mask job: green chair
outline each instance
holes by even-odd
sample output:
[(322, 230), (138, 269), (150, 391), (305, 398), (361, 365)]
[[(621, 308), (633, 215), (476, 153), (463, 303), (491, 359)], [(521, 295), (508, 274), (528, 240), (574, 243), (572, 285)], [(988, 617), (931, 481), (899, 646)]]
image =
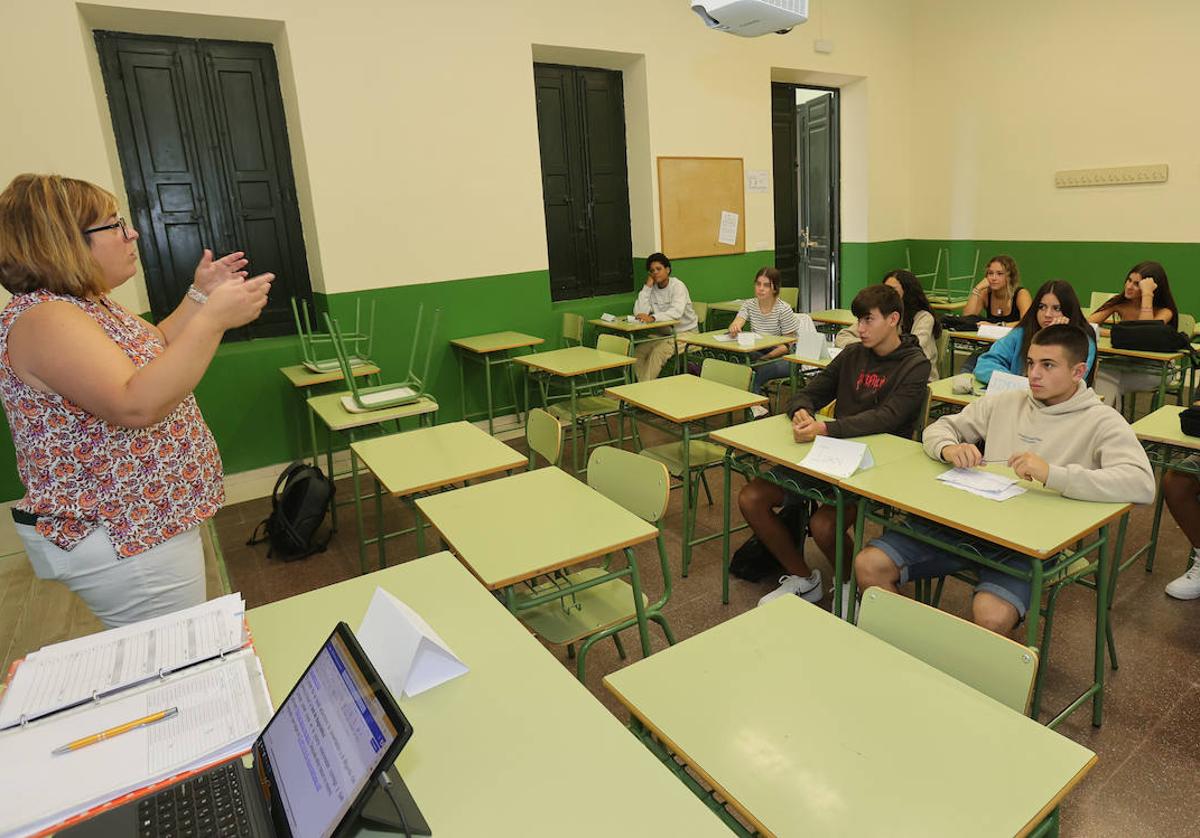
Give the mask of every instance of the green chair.
[[(620, 412), (620, 402), (602, 394), (605, 388), (627, 383), (626, 368), (619, 368), (589, 376), (583, 392), (575, 399), (575, 413), (572, 417), (570, 398), (561, 394), (550, 394), (543, 380), (543, 398), (547, 403), (546, 410), (557, 420), (571, 426), (573, 445), (577, 451), (577, 440), (582, 434), (585, 457), (595, 447), (609, 444), (615, 440), (607, 421)], [(611, 334), (600, 334), (597, 339), (596, 349), (615, 354), (629, 356), (631, 345), (629, 339)], [(590, 442), (591, 425), (598, 422), (603, 425), (607, 435), (606, 439), (594, 443)], [(636, 447), (641, 448), (636, 423), (632, 429), (632, 436)], [(578, 454), (575, 455), (575, 468), (578, 473)], [(617, 441), (619, 445), (624, 443), (624, 437)]]
[(799, 287), (786, 286), (780, 288), (779, 297), (791, 307), (793, 311), (797, 310), (799, 297)]
[(582, 316), (576, 313), (564, 312), (562, 316), (562, 327), (561, 340), (563, 348), (582, 345), (583, 340), (584, 320)]
[(698, 302), (692, 301), (693, 309), (697, 319), (697, 328), (702, 332), (708, 330), (708, 304), (703, 302)]
[(529, 453), (528, 471), (536, 468), (536, 456), (540, 455), (551, 466), (557, 466), (562, 451), (562, 428), (558, 420), (548, 412), (539, 408), (533, 408), (528, 413), (526, 423), (526, 440)]
[[(577, 677), (584, 682), (586, 654), (596, 642), (611, 636), (622, 660), (626, 655), (618, 633), (638, 624), (631, 586), (623, 577), (597, 583), (525, 611), (518, 610), (519, 619), (532, 631), (549, 643), (568, 646), (568, 656), (574, 651), (574, 645), (582, 641), (576, 656)], [(674, 645), (675, 638), (662, 612), (672, 593), (671, 575), (661, 525), (669, 500), (669, 477), (664, 465), (608, 445), (593, 452), (587, 467), (588, 485), (642, 519), (659, 526), (656, 542), (664, 588), (661, 597), (652, 604), (642, 595), (646, 617), (659, 625), (668, 643)], [(555, 574), (517, 597), (518, 602), (567, 586), (585, 584), (609, 574), (607, 556), (604, 565)]]
[(435, 309), (422, 373), (418, 376), (415, 370), (424, 305), (418, 307), (416, 321), (413, 331), (413, 344), (407, 377), (398, 382), (367, 387), (360, 387), (352, 374), (346, 344), (337, 322), (326, 313), (324, 317), (349, 393), (342, 401), (343, 408), (352, 413), (361, 413), (395, 407), (416, 402), (425, 395), (429, 378), (429, 370), (441, 309)]
[(898, 594), (871, 587), (863, 593), (858, 620), (858, 627), (1020, 713), (1027, 714), (1038, 665), (1038, 656), (1035, 650), (943, 611)]
[[(703, 486), (708, 502), (712, 505), (712, 496), (704, 473), (709, 469), (724, 465), (725, 446), (702, 439), (692, 438), (689, 444), (689, 473), (686, 478), (691, 481), (691, 497), (697, 499), (699, 488)], [(743, 390), (749, 390), (754, 371), (747, 365), (707, 358), (703, 362), (700, 378)], [(671, 488), (679, 488), (684, 478), (682, 440), (641, 449), (641, 455), (663, 463), (672, 477), (681, 482)], [(687, 576), (687, 568), (683, 568), (683, 575)]]
[(1092, 291), (1090, 295), (1089, 306), (1084, 311), (1085, 316), (1090, 315), (1100, 308), (1103, 304), (1114, 296), (1114, 293), (1098, 291)]
[[(339, 369), (340, 363), (335, 351), (334, 357), (322, 357), (321, 349), (325, 347), (333, 348), (333, 340), (329, 332), (321, 333), (313, 331), (308, 304), (305, 300), (293, 297), (290, 301), (295, 325), (300, 342), (303, 365), (314, 373), (323, 373)], [(369, 324), (364, 329), (362, 319), (361, 300), (355, 300), (355, 324), (352, 330), (342, 333), (342, 344), (346, 351), (351, 368), (372, 364), (370, 356), (372, 350), (375, 315), (375, 304), (371, 302)]]

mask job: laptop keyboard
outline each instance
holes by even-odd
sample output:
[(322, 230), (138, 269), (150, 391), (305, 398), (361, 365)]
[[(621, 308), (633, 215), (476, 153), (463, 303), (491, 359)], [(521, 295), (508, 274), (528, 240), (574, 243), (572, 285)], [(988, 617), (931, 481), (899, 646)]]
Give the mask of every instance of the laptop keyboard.
[(240, 761), (236, 760), (141, 800), (138, 806), (138, 833), (140, 838), (155, 836), (186, 838), (206, 838), (213, 836), (251, 836), (250, 819), (238, 774), (242, 770)]

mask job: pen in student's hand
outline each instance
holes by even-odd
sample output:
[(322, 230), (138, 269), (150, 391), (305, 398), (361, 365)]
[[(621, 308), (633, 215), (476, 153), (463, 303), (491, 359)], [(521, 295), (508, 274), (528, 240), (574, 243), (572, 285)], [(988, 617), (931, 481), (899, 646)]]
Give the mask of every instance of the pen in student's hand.
[(68, 753), (98, 742), (114, 737), (123, 733), (173, 717), (178, 713), (178, 707), (172, 707), (146, 716), (73, 741), (53, 750), (51, 755), (59, 755)]

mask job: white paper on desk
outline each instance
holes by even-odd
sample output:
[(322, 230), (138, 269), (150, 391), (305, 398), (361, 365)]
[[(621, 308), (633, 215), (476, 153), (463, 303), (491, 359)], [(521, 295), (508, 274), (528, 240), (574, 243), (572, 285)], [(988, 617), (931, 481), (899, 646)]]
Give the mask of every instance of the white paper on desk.
[(605, 322), (614, 322), (617, 318), (610, 313), (605, 312), (601, 315), (600, 319)]
[(726, 211), (721, 212), (718, 240), (720, 244), (735, 245), (737, 240), (737, 234), (739, 219), (739, 214)]
[(847, 478), (857, 471), (871, 468), (874, 464), (868, 444), (851, 440), (817, 435), (808, 454), (799, 464), (805, 467), (834, 477)]
[(977, 328), (978, 337), (998, 339), (1005, 337), (1013, 328), (1005, 326), (989, 323), (980, 323)]
[(469, 669), (454, 653), (431, 626), (412, 609), (384, 589), (377, 588), (357, 633), (357, 639), (388, 688), (396, 695), (402, 694), (411, 697), (466, 673)]
[(1003, 501), (1024, 493), (1026, 489), (1018, 485), (1016, 479), (979, 469), (952, 468), (937, 476), (938, 480), (981, 497), (996, 501)]
[(823, 335), (815, 331), (809, 332), (798, 332), (794, 353), (797, 357), (809, 360), (822, 360), (828, 356), (828, 346)]
[(986, 389), (987, 394), (1012, 391), (1029, 391), (1029, 381), (1027, 377), (1015, 375), (1004, 371), (997, 370), (992, 373)]
[[(247, 750), (272, 712), (258, 660), (250, 649), (224, 659), (207, 663), (149, 686), (0, 733), (0, 788), (4, 789), (5, 804), (0, 807), (0, 835), (23, 834), (48, 828), (74, 815), (165, 778), (218, 762)], [(175, 717), (60, 756), (50, 752), (67, 742), (170, 707), (179, 708)]]
[(719, 342), (732, 342), (736, 340), (734, 336), (727, 333), (720, 333), (722, 334), (714, 335), (714, 339)]
[(746, 347), (753, 347), (759, 338), (759, 337), (756, 333), (743, 331), (738, 334), (737, 339), (739, 346)]
[(16, 671), (0, 706), (0, 730), (17, 725), (23, 717), (33, 719), (109, 694), (241, 648), (248, 642), (244, 626), (245, 604), (240, 594), (230, 594), (171, 614), (52, 645), (29, 654)]
[(634, 315), (627, 315), (625, 319), (627, 323), (636, 323), (638, 318)]

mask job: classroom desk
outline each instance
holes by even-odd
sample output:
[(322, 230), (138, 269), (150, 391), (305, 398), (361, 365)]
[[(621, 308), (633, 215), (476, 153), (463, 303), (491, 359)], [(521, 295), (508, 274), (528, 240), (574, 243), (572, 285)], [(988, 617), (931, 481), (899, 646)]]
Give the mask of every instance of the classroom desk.
[[(681, 758), (762, 835), (842, 835), (1023, 836), (1048, 819), (1057, 835), (1058, 806), (1096, 762), (1096, 754), (866, 632), (794, 597), (785, 597), (746, 612), (604, 678), (605, 685), (631, 713), (631, 729), (664, 761)], [(681, 769), (675, 771), (698, 795), (704, 792)]]
[(936, 299), (930, 298), (930, 306), (934, 311), (949, 312), (957, 312), (965, 308), (966, 300), (952, 301), (944, 299)]
[(651, 756), (596, 699), (475, 581), (449, 553), (441, 553), (247, 611), (247, 619), (274, 703), (282, 701), (338, 619), (357, 629), (377, 585), (417, 610), (471, 670), (464, 675), (414, 697), (395, 696), (415, 731), (395, 764), (437, 837), (506, 834), (561, 834), (605, 836), (639, 833), (727, 836), (727, 830)]
[(578, 346), (518, 357), (513, 360), (540, 374), (537, 379), (543, 404), (549, 405), (550, 397), (547, 387), (547, 378), (559, 378), (565, 380), (569, 387), (570, 414), (572, 429), (572, 450), (575, 472), (580, 473), (579, 450), (578, 407), (581, 387), (586, 388), (588, 383), (586, 376), (592, 373), (623, 368), (626, 381), (630, 379), (630, 370), (637, 361), (633, 357), (606, 352), (588, 347)]
[(819, 359), (804, 358), (795, 353), (783, 356), (783, 360), (791, 364), (789, 375), (789, 388), (793, 395), (799, 389), (798, 385), (801, 378), (806, 383), (810, 375), (814, 375), (819, 371), (826, 368), (833, 358)]
[(936, 380), (928, 384), (928, 394), (926, 402), (922, 427), (927, 426), (930, 422), (931, 418), (936, 419), (942, 416), (959, 411), (967, 405), (977, 400), (985, 394), (987, 387), (973, 377), (973, 388), (971, 393), (953, 393), (953, 377)]
[[(488, 590), (503, 592), (510, 611), (529, 610), (605, 580), (629, 577), (636, 617), (624, 627), (637, 626), (644, 656), (650, 654), (647, 619), (662, 609), (663, 599), (648, 608), (643, 602), (639, 570), (633, 546), (657, 539), (658, 529), (557, 467), (547, 467), (419, 499), (416, 503), (425, 518)], [(582, 586), (564, 585), (542, 595), (517, 597), (516, 584), (622, 550), (626, 554), (627, 568), (613, 569)]]
[(733, 300), (723, 301), (707, 304), (708, 310), (706, 321), (702, 326), (705, 331), (710, 330), (709, 324), (713, 319), (714, 312), (730, 315), (730, 323), (734, 319), (744, 303), (744, 300), (735, 299)]
[[(1000, 503), (958, 489), (935, 479), (950, 466), (932, 460), (919, 450), (914, 455), (885, 467), (862, 471), (841, 482), (844, 490), (868, 501), (859, 503), (855, 543), (861, 546), (864, 521), (871, 520), (887, 530), (898, 530), (974, 563), (1027, 579), (1031, 585), (1031, 610), (1038, 609), (1025, 620), (1027, 645), (1042, 648), (1042, 662), (1038, 674), (1030, 713), (1037, 718), (1042, 680), (1049, 652), (1049, 638), (1038, 641), (1038, 620), (1033, 617), (1042, 615), (1041, 596), (1048, 586), (1095, 573), (1096, 580), (1109, 580), (1113, 555), (1120, 555), (1121, 541), (1132, 504), (1074, 501), (1031, 481), (1019, 481), (1027, 492)], [(1048, 724), (1054, 727), (1091, 697), (1094, 726), (1101, 725), (1104, 684), (1106, 640), (1111, 643), (1108, 615), (1109, 584), (1097, 584), (1093, 683)], [(957, 542), (912, 532), (903, 513), (916, 516), (1030, 557), (1029, 571), (1002, 566)], [(1120, 518), (1122, 522), (1114, 549), (1109, 527)], [(1085, 567), (1071, 567), (1094, 551), (1098, 554), (1097, 561), (1088, 560)], [(1098, 530), (1099, 537), (1077, 549), (1075, 544)], [(994, 464), (986, 469), (1011, 476), (1011, 469)], [(1049, 628), (1052, 622), (1052, 609), (1044, 624)]]
[(1105, 335), (1100, 338), (1097, 345), (1097, 364), (1102, 364), (1105, 358), (1119, 360), (1122, 367), (1135, 367), (1159, 376), (1159, 384), (1152, 402), (1152, 411), (1162, 406), (1168, 382), (1174, 372), (1180, 376), (1181, 392), (1188, 374), (1192, 373), (1192, 380), (1188, 387), (1189, 393), (1186, 403), (1190, 403), (1195, 384), (1194, 379), (1194, 372), (1189, 361), (1190, 355), (1183, 351), (1166, 353), (1112, 348), (1110, 336)]
[(980, 336), (976, 331), (952, 331), (948, 332), (947, 349), (949, 356), (949, 377), (953, 377), (956, 371), (955, 364), (955, 352), (960, 349), (968, 353), (989, 348), (998, 338)]
[(613, 333), (629, 339), (632, 347), (640, 343), (671, 339), (674, 335), (673, 331), (666, 333), (656, 330), (671, 329), (678, 324), (679, 320), (665, 320), (650, 322), (630, 322), (624, 317), (619, 317), (612, 321), (607, 321), (600, 318), (591, 319), (587, 322), (597, 329)]
[(1158, 474), (1158, 485), (1150, 537), (1147, 544), (1130, 555), (1119, 567), (1124, 569), (1145, 553), (1147, 557), (1146, 572), (1152, 572), (1157, 545), (1163, 505), (1162, 482), (1167, 472), (1172, 470), (1200, 476), (1200, 469), (1195, 462), (1187, 462), (1188, 457), (1200, 454), (1200, 438), (1186, 435), (1181, 430), (1178, 418), (1184, 407), (1168, 405), (1162, 407), (1134, 423), (1132, 427), (1146, 451), (1147, 455)]
[[(843, 532), (848, 528), (845, 520), (846, 494), (843, 490), (844, 481), (805, 467), (800, 464), (810, 451), (813, 443), (795, 443), (789, 416), (777, 415), (741, 425), (716, 431), (709, 436), (711, 440), (726, 446), (724, 465), (722, 576), (722, 603), (729, 604), (730, 534), (749, 525), (731, 528), (731, 472), (736, 470), (749, 480), (759, 477), (801, 497), (835, 507), (837, 531)], [(920, 452), (920, 444), (886, 433), (855, 438), (869, 446), (876, 468), (894, 461), (913, 456)], [(842, 614), (842, 582), (846, 574), (848, 557), (843, 555), (843, 539), (838, 538), (835, 549), (833, 599), (834, 613)], [(779, 479), (769, 471), (776, 466), (784, 466), (812, 480), (802, 485), (791, 479)], [(764, 460), (768, 465), (764, 469), (759, 462)]]
[[(340, 367), (320, 372), (314, 372), (303, 364), (280, 367), (280, 371), (293, 387), (300, 391), (301, 397), (306, 403), (308, 398), (312, 397), (314, 388), (329, 383), (342, 381), (344, 377)], [(352, 367), (354, 377), (365, 377), (378, 376), (380, 368), (373, 364), (365, 363)], [(306, 410), (308, 422), (308, 434), (310, 442), (316, 439), (315, 421), (312, 412)], [(317, 465), (318, 454), (315, 444), (311, 452), (313, 466)]]
[[(394, 421), (399, 431), (401, 419), (416, 417), (420, 426), (433, 425), (439, 406), (432, 398), (424, 397), (410, 404), (359, 413), (347, 411), (341, 404), (342, 398), (351, 395), (346, 391), (308, 398), (306, 403), (309, 409), (313, 451), (317, 452), (316, 419), (324, 424), (327, 430), (327, 444), (326, 453), (327, 475), (331, 480), (335, 479), (333, 464), (334, 434), (345, 434), (352, 445), (358, 430)], [(331, 507), (331, 525), (336, 531), (337, 523), (337, 507), (351, 502), (339, 502), (335, 500)], [(351, 455), (351, 474), (357, 496), (358, 477), (356, 459)]]
[(811, 318), (819, 331), (834, 336), (841, 328), (854, 325), (857, 321), (850, 309), (834, 309), (810, 313)]
[(717, 340), (718, 336), (728, 336), (727, 330), (716, 330), (711, 332), (682, 334), (677, 337), (678, 342), (683, 344), (684, 363), (685, 369), (689, 352), (694, 348), (704, 356), (755, 367), (776, 359), (751, 359), (752, 354), (765, 351), (795, 342), (795, 336), (779, 336), (758, 334), (753, 345), (748, 347), (740, 345), (736, 339), (727, 341)]
[[(479, 336), (451, 339), (450, 344), (455, 348), (458, 359), (460, 396), (463, 407), (463, 418), (467, 420), (486, 415), (488, 422), (488, 434), (494, 433), (494, 415), (496, 410), (493, 399), (492, 374), (493, 367), (506, 367), (510, 373), (509, 377), (513, 395), (513, 408), (520, 418), (520, 407), (517, 401), (517, 385), (512, 375), (512, 350), (527, 348), (536, 353), (535, 347), (544, 343), (543, 338), (512, 331), (504, 331)], [(467, 413), (465, 366), (469, 363), (477, 364), (483, 368), (486, 390), (486, 410)]]
[(423, 526), (413, 500), (417, 494), (445, 488), (454, 484), (527, 466), (527, 457), (466, 421), (451, 423), (352, 443), (351, 451), (374, 476), (377, 536), (370, 539), (365, 537), (360, 493), (355, 481), (355, 506), (359, 548), (360, 570), (365, 573), (365, 552), (369, 543), (377, 544), (380, 570), (386, 566), (385, 540), (414, 531), (408, 530), (386, 534), (383, 529), (382, 488), (394, 497), (407, 499), (414, 516), (418, 556), (424, 554)]
[[(683, 517), (682, 575), (687, 577), (693, 546), (717, 536), (693, 539), (698, 501), (693, 492), (690, 478), (691, 446), (708, 436), (709, 430), (692, 429), (692, 424), (718, 416), (745, 413), (751, 406), (766, 404), (767, 397), (688, 374), (683, 374), (639, 383), (607, 388), (604, 393), (622, 403), (621, 422), (629, 407), (663, 419), (681, 433), (680, 449)], [(631, 415), (631, 421), (636, 422), (638, 417)], [(623, 438), (623, 427), (619, 435)]]

